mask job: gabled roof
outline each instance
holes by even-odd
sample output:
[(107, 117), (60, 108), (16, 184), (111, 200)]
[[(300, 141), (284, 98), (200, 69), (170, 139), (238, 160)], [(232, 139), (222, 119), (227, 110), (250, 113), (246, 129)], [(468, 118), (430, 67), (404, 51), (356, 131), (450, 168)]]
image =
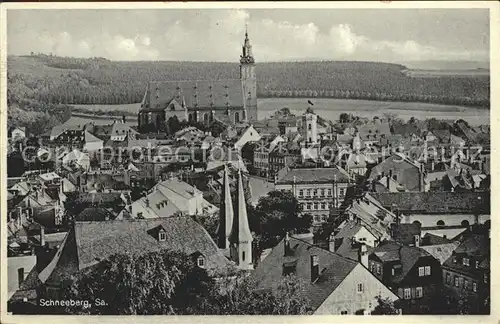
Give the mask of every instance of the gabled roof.
[(389, 207), (395, 204), (400, 211), (406, 211), (417, 212), (427, 214), (440, 214), (445, 213), (449, 214), (458, 213), (473, 213), (490, 214), (490, 192), (407, 192), (389, 193), (385, 192), (383, 193), (371, 193), (372, 196), (384, 206)]
[(98, 142), (102, 142), (102, 140), (98, 138), (89, 132), (87, 131), (85, 131), (85, 137), (84, 135), (85, 143)]
[[(288, 256), (284, 256), (284, 240), (277, 244), (266, 258), (256, 268), (251, 275), (254, 280), (258, 283), (260, 288), (267, 289), (276, 289), (283, 277), (283, 264), (295, 265), (295, 275), (305, 282), (304, 293), (309, 298), (312, 309), (317, 309), (337, 288), (358, 264), (358, 262), (351, 260), (340, 255), (315, 246), (290, 236), (289, 240), (292, 253)], [(311, 284), (310, 261), (312, 255), (318, 256), (319, 262), (319, 279), (315, 282)]]
[(349, 182), (349, 176), (346, 171), (338, 167), (334, 167), (330, 168), (302, 168), (290, 169), (288, 173), (283, 177), (277, 181), (277, 184), (290, 184), (294, 182), (297, 183), (333, 183), (335, 180), (340, 183), (345, 183)]
[[(95, 222), (76, 222), (74, 226), (78, 264), (78, 268), (82, 269), (92, 265), (116, 253), (128, 253), (138, 255), (153, 251), (164, 249), (175, 251), (181, 251), (189, 255), (195, 252), (199, 252), (207, 256), (207, 268), (224, 268), (230, 263), (220, 252), (208, 233), (204, 228), (190, 217), (172, 217), (170, 218), (139, 220), (130, 220)], [(149, 231), (159, 226), (163, 227), (167, 235), (165, 241), (160, 241), (150, 235)]]
[(104, 208), (100, 208), (91, 207), (87, 208), (86, 208), (75, 217), (75, 221), (104, 221), (114, 219), (114, 215)]
[(146, 99), (143, 108), (166, 108), (169, 103), (174, 99), (179, 103), (183, 102), (187, 108), (232, 108), (244, 106), (243, 98), (244, 98), (241, 80), (237, 79), (230, 79), (226, 80), (221, 80), (211, 81), (205, 80), (165, 81), (158, 81), (150, 82), (146, 95)]

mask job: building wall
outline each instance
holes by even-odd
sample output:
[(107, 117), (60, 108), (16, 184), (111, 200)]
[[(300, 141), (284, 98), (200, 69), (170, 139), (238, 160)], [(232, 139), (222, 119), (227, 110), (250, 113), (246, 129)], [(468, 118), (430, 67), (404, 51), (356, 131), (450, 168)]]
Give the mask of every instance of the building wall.
[[(303, 207), (302, 212), (313, 215), (313, 225), (317, 225), (326, 221), (332, 208), (340, 206), (344, 200), (348, 185), (347, 183), (337, 183), (335, 186), (331, 183), (302, 183), (298, 184), (275, 184), (275, 190), (286, 190), (291, 191)], [(316, 190), (316, 195), (313, 194)]]
[(8, 269), (7, 273), (8, 281), (8, 298), (10, 298), (17, 290), (22, 282), (19, 282), (18, 271), (19, 269), (23, 269), (23, 278), (26, 279), (26, 277), (35, 265), (36, 263), (36, 257), (37, 256), (33, 255), (26, 256), (12, 257), (7, 258), (7, 265)]
[(89, 142), (85, 143), (85, 144), (83, 148), (84, 151), (89, 152), (101, 150), (103, 147), (103, 141), (97, 141), (93, 142)]
[[(339, 315), (343, 311), (347, 311), (347, 314), (356, 314), (357, 311), (364, 310), (366, 314), (371, 313), (378, 304), (376, 298), (378, 296), (385, 298), (389, 298), (392, 300), (398, 300), (397, 296), (393, 293), (377, 279), (362, 265), (358, 264), (337, 288), (320, 306), (314, 313), (316, 315)], [(363, 292), (357, 292), (358, 284), (363, 284)]]
[(247, 119), (249, 121), (254, 121), (258, 119), (257, 106), (257, 89), (256, 70), (255, 64), (240, 64), (240, 77), (242, 82), (242, 86), (245, 106), (246, 107)]
[[(468, 221), (470, 225), (474, 224), (476, 220), (476, 216), (472, 214), (414, 214), (408, 215), (403, 213), (402, 223), (413, 223), (415, 220), (421, 223), (422, 227), (428, 227), (437, 226), (437, 222), (441, 220), (443, 221), (445, 226), (460, 226), (463, 221)], [(488, 220), (490, 220), (490, 215), (478, 215), (478, 223), (483, 224)]]

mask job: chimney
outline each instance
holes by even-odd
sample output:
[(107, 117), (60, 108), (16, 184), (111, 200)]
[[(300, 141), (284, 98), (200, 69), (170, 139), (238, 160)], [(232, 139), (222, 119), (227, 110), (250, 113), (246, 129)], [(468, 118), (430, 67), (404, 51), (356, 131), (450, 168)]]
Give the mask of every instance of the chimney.
[(420, 245), (420, 237), (419, 235), (415, 235), (414, 237), (414, 241), (415, 247), (419, 247)]
[(434, 171), (435, 169), (435, 163), (433, 159), (431, 162), (431, 171)]
[(316, 255), (311, 255), (310, 259), (311, 277), (311, 282), (314, 283), (319, 277), (319, 257)]
[(24, 280), (24, 268), (18, 268), (18, 287)]
[(386, 181), (386, 186), (389, 191), (390, 191), (390, 181), (392, 177), (392, 169), (389, 176), (387, 176)]
[(150, 203), (148, 198), (146, 197), (145, 201), (146, 207), (150, 208), (148, 207), (150, 207)]
[(287, 231), (284, 240), (284, 256), (286, 256), (290, 255), (290, 247), (289, 234)]
[(358, 255), (358, 260), (361, 264), (367, 268), (368, 268), (368, 254), (366, 245), (363, 243), (361, 243), (359, 248)]
[(43, 247), (45, 246), (45, 231), (44, 226), (40, 225), (40, 246)]
[(424, 182), (424, 166), (422, 162), (420, 165), (419, 179), (420, 183), (420, 190), (421, 192), (425, 191)]
[(122, 124), (125, 124), (126, 120), (126, 116), (124, 115), (122, 115)]
[(334, 233), (331, 233), (329, 237), (329, 251), (331, 252), (335, 252), (335, 240)]

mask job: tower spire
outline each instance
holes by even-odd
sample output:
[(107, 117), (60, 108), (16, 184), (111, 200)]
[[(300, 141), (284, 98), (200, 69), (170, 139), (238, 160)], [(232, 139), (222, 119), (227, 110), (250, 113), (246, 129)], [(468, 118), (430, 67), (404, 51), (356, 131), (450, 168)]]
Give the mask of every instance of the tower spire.
[(228, 169), (225, 164), (224, 171), (222, 196), (221, 194), (219, 213), (218, 242), (218, 247), (224, 249), (229, 248), (229, 237), (231, 233), (233, 219), (234, 215), (232, 202), (231, 193), (229, 182)]
[(239, 268), (247, 270), (253, 269), (252, 256), (252, 244), (253, 238), (249, 226), (246, 205), (245, 193), (243, 187), (243, 180), (241, 170), (238, 170), (238, 183), (237, 206), (237, 210), (229, 239), (231, 246), (231, 259), (236, 262)]

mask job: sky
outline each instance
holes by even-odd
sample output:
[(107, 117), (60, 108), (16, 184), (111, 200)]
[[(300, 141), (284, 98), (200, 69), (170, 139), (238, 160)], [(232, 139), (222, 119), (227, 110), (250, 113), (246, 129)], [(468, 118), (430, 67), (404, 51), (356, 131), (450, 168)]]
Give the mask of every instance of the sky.
[(217, 61), (238, 62), (247, 23), (256, 62), (302, 60), (348, 60), (394, 62), (436, 60), (459, 61), (489, 61), (489, 14), (487, 9), (267, 9), (153, 9), (133, 10), (103, 9), (97, 10), (32, 9), (28, 10), (7, 10), (7, 51), (9, 55), (23, 55), (31, 52), (76, 57), (102, 57), (113, 60), (152, 60)]

